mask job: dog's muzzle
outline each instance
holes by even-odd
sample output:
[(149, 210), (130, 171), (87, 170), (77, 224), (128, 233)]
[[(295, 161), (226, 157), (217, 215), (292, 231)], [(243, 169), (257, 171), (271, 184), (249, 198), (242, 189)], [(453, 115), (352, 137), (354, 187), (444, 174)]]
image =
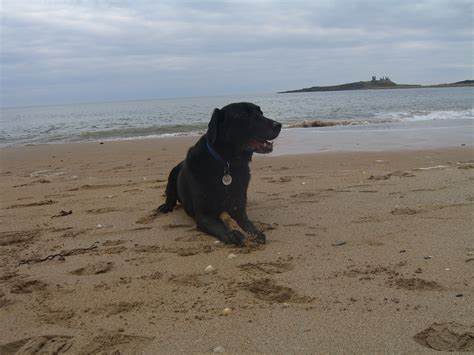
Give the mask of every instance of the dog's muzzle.
[(252, 139), (247, 142), (247, 146), (251, 149), (250, 150), (256, 153), (264, 154), (269, 153), (273, 151), (273, 142), (271, 141), (260, 139)]

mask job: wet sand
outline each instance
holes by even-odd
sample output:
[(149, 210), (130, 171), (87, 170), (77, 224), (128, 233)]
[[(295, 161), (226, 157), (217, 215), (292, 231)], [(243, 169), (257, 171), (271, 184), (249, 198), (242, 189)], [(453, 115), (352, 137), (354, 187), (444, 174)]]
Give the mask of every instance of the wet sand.
[[(473, 299), (474, 295), (473, 192), (474, 151), (471, 147), (393, 152), (325, 153), (274, 157), (254, 156), (248, 206), (249, 217), (266, 232), (268, 243), (261, 248), (237, 248), (224, 245), (197, 230), (193, 221), (181, 210), (152, 219), (149, 214), (162, 202), (168, 172), (183, 156), (196, 137), (149, 140), (2, 148), (0, 176), (1, 201), (0, 264), (0, 354), (38, 351), (76, 353), (119, 353), (260, 352), (266, 353), (363, 352), (420, 352), (430, 350), (474, 351)], [(216, 270), (204, 272), (209, 264)]]

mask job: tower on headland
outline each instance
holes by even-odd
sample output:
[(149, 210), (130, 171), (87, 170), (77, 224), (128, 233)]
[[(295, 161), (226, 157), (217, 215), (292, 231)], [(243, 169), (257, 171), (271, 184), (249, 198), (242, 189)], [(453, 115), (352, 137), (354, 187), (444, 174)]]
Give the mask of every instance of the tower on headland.
[(380, 77), (381, 78), (377, 80), (377, 77), (376, 76), (372, 76), (372, 77), (371, 81), (374, 82), (378, 82), (376, 81), (383, 82), (381, 81), (391, 82), (390, 78), (388, 76)]

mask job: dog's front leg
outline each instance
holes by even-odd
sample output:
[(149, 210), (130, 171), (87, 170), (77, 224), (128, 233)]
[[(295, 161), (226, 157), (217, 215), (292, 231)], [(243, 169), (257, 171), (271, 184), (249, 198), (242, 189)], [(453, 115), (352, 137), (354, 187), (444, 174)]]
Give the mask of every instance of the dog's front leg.
[(265, 244), (266, 242), (266, 238), (265, 234), (257, 229), (254, 224), (250, 221), (248, 217), (245, 209), (241, 209), (243, 210), (238, 210), (233, 213), (232, 216), (241, 228), (247, 233), (253, 235), (256, 239), (257, 242), (261, 244)]
[(244, 240), (244, 235), (239, 231), (235, 229), (231, 229), (226, 226), (221, 220), (202, 214), (198, 214), (195, 218), (198, 228), (204, 232), (214, 236), (226, 244), (242, 245)]

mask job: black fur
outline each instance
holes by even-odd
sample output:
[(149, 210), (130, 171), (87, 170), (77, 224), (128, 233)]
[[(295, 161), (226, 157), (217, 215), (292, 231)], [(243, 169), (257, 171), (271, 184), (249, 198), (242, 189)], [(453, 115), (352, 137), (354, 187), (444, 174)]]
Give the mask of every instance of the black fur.
[[(265, 243), (266, 238), (264, 234), (256, 228), (248, 218), (246, 213), (247, 191), (250, 178), (249, 163), (254, 152), (267, 153), (272, 150), (272, 145), (264, 141), (276, 139), (281, 129), (281, 124), (265, 117), (258, 106), (250, 103), (233, 103), (221, 109), (215, 109), (208, 126), (208, 130), (188, 152), (186, 159), (177, 165), (170, 173), (166, 190), (166, 202), (159, 207), (158, 211), (164, 213), (172, 211), (178, 201), (182, 204), (187, 214), (194, 218), (198, 228), (207, 233), (216, 237), (224, 242), (239, 245), (243, 243), (244, 236), (240, 231), (227, 228), (218, 216), (223, 212), (227, 212), (239, 225), (245, 232), (254, 236), (261, 243)], [(222, 182), (227, 161), (229, 165), (229, 172), (232, 177), (232, 183), (226, 187)], [(221, 157), (222, 161), (211, 154), (208, 144)]]

